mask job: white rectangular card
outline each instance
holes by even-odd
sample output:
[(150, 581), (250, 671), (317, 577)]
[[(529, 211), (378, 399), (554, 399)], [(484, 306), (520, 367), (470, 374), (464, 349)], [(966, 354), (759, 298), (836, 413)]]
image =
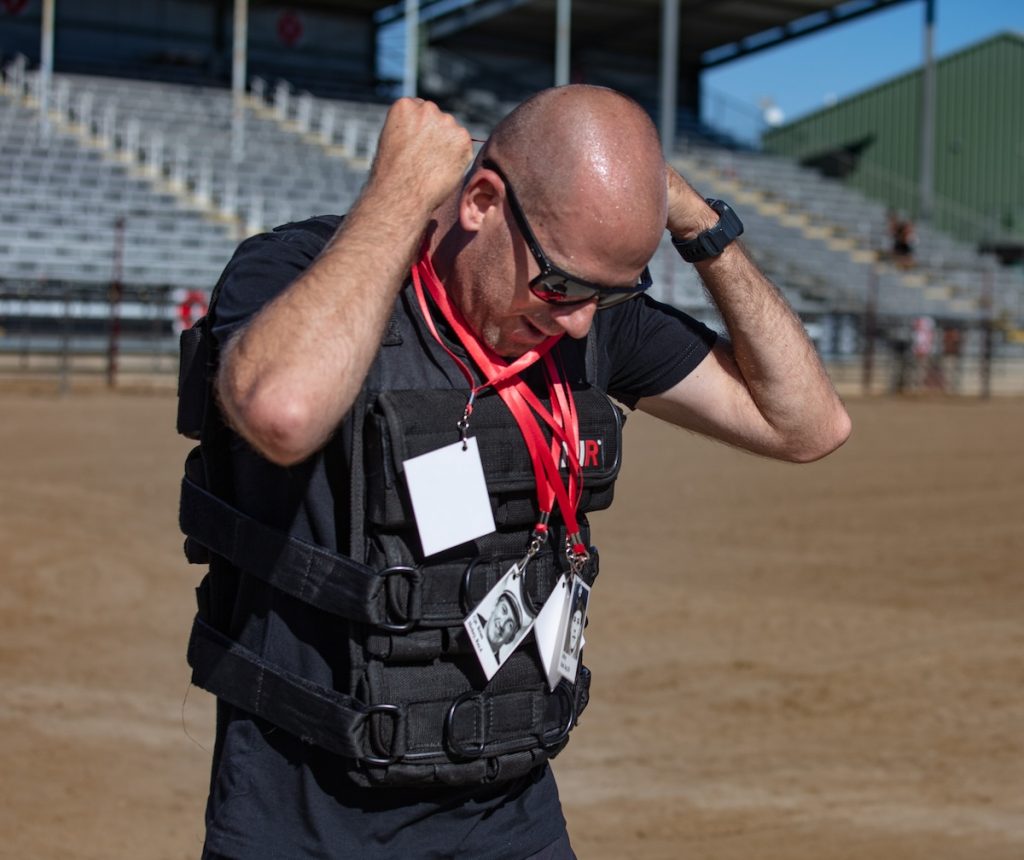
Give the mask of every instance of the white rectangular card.
[(546, 672), (549, 689), (553, 691), (561, 678), (558, 668), (561, 646), (564, 637), (563, 628), (566, 607), (570, 594), (569, 581), (567, 575), (562, 575), (535, 619), (534, 632), (540, 661)]
[(504, 663), (533, 628), (534, 616), (527, 610), (523, 595), (523, 561), (512, 565), (498, 582), (464, 620), (463, 625), (467, 632), (487, 680), (491, 679), (500, 667)]
[(465, 448), (461, 441), (404, 461), (403, 468), (423, 551), (428, 556), (493, 532), (495, 527), (476, 438), (468, 437)]
[(582, 650), (583, 634), (589, 603), (591, 588), (578, 576), (573, 576), (572, 590), (564, 616), (565, 619), (558, 661), (558, 673), (571, 683), (575, 683)]

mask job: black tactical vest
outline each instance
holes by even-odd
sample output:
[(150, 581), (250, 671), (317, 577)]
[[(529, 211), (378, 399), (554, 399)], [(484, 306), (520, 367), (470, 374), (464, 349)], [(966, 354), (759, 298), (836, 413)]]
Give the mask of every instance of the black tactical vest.
[[(349, 555), (336, 553), (265, 525), (231, 506), (218, 460), (227, 456), (227, 431), (209, 393), (217, 359), (206, 317), (182, 335), (178, 431), (202, 443), (187, 457), (180, 512), (188, 559), (236, 577), (253, 577), (338, 618), (339, 637), (347, 641), (349, 674), (328, 688), (278, 666), (226, 635), (224, 616), (211, 609), (210, 573), (198, 590), (199, 606), (187, 652), (194, 683), (226, 702), (347, 760), (351, 778), (361, 785), (473, 784), (518, 778), (560, 751), (587, 702), (591, 673), (581, 664), (575, 684), (563, 681), (550, 692), (531, 634), (487, 683), (461, 622), (526, 549), (537, 517), (534, 477), (528, 453), (514, 420), (496, 394), (476, 400), (469, 432), (477, 438), (496, 527), (495, 533), (424, 560), (404, 483), (402, 461), (456, 441), (467, 392), (449, 388), (422, 388), (425, 363), (451, 361), (432, 346), (409, 307), (408, 289), (400, 299), (363, 391), (342, 427), (349, 458)], [(593, 354), (584, 343), (565, 340), (559, 345), (579, 414), (584, 484), (580, 513), (608, 507), (620, 462), (622, 413), (602, 392), (586, 383), (594, 377)], [(538, 611), (569, 564), (565, 555), (565, 528), (554, 518), (549, 540), (527, 568), (526, 596)], [(592, 585), (599, 566), (595, 548), (581, 576)], [(580, 517), (585, 540), (590, 541), (585, 515)]]

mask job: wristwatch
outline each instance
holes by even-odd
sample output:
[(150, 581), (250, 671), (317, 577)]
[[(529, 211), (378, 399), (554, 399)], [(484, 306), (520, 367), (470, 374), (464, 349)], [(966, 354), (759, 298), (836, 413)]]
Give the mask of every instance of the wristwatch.
[(694, 263), (720, 255), (729, 244), (743, 233), (743, 224), (733, 210), (723, 201), (709, 198), (705, 201), (719, 216), (719, 223), (689, 240), (678, 240), (672, 237), (672, 243), (686, 262)]

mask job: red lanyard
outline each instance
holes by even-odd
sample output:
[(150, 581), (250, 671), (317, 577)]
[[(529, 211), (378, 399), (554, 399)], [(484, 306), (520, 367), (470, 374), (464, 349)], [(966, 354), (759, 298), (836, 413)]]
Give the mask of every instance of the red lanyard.
[[(470, 386), (469, 401), (459, 426), (465, 436), (476, 395), (487, 387), (493, 387), (511, 412), (522, 434), (531, 458), (541, 516), (535, 528), (535, 535), (543, 538), (547, 532), (547, 521), (556, 501), (567, 529), (571, 560), (575, 563), (585, 561), (589, 554), (580, 534), (576, 511), (582, 491), (582, 473), (579, 457), (579, 436), (578, 417), (571, 391), (562, 371), (549, 352), (562, 335), (552, 336), (510, 364), (477, 338), (462, 314), (450, 301), (434, 270), (428, 254), (424, 251), (412, 271), (413, 283), (423, 316), (433, 336), (460, 368)], [(437, 332), (424, 293), (425, 289), (485, 378), (481, 385), (474, 385), (473, 374), (463, 361), (449, 349)], [(542, 358), (551, 406), (549, 411), (522, 379), (519, 374)], [(559, 465), (563, 453), (568, 471), (567, 485), (562, 481)], [(545, 437), (537, 416), (551, 429), (550, 443)]]

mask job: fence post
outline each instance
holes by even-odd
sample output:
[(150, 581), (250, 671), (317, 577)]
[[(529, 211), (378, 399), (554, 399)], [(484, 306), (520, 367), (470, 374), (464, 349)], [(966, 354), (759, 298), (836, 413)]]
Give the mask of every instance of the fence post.
[(71, 305), (71, 292), (72, 288), (70, 283), (64, 281), (63, 285), (64, 309), (63, 318), (61, 324), (61, 345), (59, 375), (59, 393), (62, 397), (70, 391), (71, 335), (72, 316)]
[(305, 133), (310, 131), (312, 124), (314, 104), (314, 100), (311, 93), (304, 91), (299, 96), (297, 100), (296, 121), (300, 131)]
[(266, 103), (266, 81), (260, 77), (253, 77), (250, 82), (250, 97), (254, 100), (263, 108)]
[(134, 164), (139, 158), (139, 144), (141, 132), (141, 127), (139, 121), (135, 118), (129, 118), (125, 124), (123, 135), (121, 139), (122, 145), (122, 150), (126, 158), (130, 163)]
[(320, 120), (319, 124), (321, 141), (328, 146), (333, 143), (337, 115), (333, 107), (328, 106), (323, 108), (320, 114)]
[(78, 94), (74, 106), (74, 121), (86, 135), (91, 137), (93, 132), (92, 125), (92, 121), (94, 102), (94, 94), (90, 91), (86, 90)]
[[(32, 317), (29, 311), (29, 301), (32, 293), (27, 284), (23, 283), (19, 285), (18, 290), (22, 308), (22, 323), (20, 330), (22, 336), (20, 356), (20, 366), (23, 371), (27, 371), (30, 367), (31, 344), (32, 334)], [(41, 286), (47, 282), (44, 277), (38, 281)]]
[(107, 372), (107, 386), (112, 389), (116, 387), (120, 333), (120, 314), (123, 291), (122, 277), (123, 271), (125, 220), (123, 216), (119, 216), (115, 222), (115, 227), (112, 280), (109, 297), (110, 311), (110, 323)]
[(862, 394), (866, 396), (871, 393), (873, 382), (877, 320), (878, 272), (873, 263), (869, 268), (867, 293), (863, 327), (864, 345), (862, 373)]
[(289, 112), (290, 90), (290, 86), (288, 82), (280, 79), (274, 89), (273, 100), (273, 107), (275, 115), (282, 122), (288, 119)]
[(991, 386), (992, 364), (994, 348), (994, 326), (993, 273), (991, 269), (987, 269), (983, 274), (983, 291), (981, 301), (983, 312), (983, 340), (981, 360), (981, 397), (988, 400), (991, 395)]
[(117, 111), (116, 102), (112, 101), (108, 101), (105, 105), (101, 114), (100, 121), (100, 129), (99, 136), (104, 146), (107, 150), (112, 151), (116, 148), (116, 131)]
[(360, 129), (360, 122), (354, 118), (348, 118), (345, 122), (343, 129), (342, 146), (345, 156), (351, 159), (356, 156)]

